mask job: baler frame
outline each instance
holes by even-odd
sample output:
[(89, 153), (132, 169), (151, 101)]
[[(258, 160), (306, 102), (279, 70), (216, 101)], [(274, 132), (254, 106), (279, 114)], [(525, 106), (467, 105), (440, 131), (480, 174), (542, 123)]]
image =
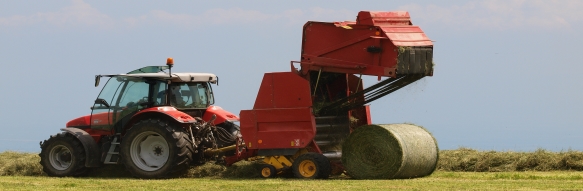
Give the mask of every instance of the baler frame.
[[(412, 26), (408, 12), (378, 12), (360, 11), (355, 22), (307, 22), (303, 28), (301, 61), (290, 61), (291, 72), (265, 73), (253, 110), (241, 110), (241, 132), (245, 141), (246, 150), (239, 155), (227, 159), (227, 165), (246, 158), (260, 156), (266, 165), (261, 172), (271, 172), (274, 168), (276, 174), (293, 167), (297, 158), (303, 154), (314, 153), (327, 157), (331, 162), (335, 172), (342, 172), (343, 168), (340, 159), (342, 141), (358, 126), (371, 124), (369, 103), (391, 93), (424, 77), (433, 75), (433, 44), (418, 26)], [(384, 77), (389, 78), (365, 89), (362, 83), (362, 75), (377, 76), (379, 81)], [(303, 178), (324, 178), (319, 176)], [(327, 146), (324, 142), (333, 143)], [(273, 172), (263, 176), (271, 176)], [(299, 63), (299, 69), (294, 65)]]

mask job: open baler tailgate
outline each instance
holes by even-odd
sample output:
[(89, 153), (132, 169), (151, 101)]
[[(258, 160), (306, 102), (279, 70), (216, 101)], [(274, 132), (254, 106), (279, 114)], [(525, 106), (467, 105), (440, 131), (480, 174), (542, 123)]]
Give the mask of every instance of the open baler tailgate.
[(309, 71), (319, 71), (377, 76), (396, 77), (400, 75), (417, 74), (425, 76), (431, 76), (433, 72), (433, 44), (420, 28), (411, 24), (408, 12), (373, 12), (363, 11), (358, 14), (357, 22), (309, 22), (304, 25), (301, 64), (302, 71), (305, 75)]

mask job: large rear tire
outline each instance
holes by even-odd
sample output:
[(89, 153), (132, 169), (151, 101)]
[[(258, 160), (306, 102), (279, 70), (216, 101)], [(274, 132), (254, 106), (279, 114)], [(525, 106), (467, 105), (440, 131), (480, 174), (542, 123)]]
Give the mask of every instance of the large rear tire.
[(189, 169), (189, 164), (192, 160), (193, 146), (183, 128), (166, 122), (155, 119), (145, 119), (137, 123), (130, 128), (123, 138), (121, 144), (121, 158), (122, 162), (130, 173), (136, 177), (143, 178), (166, 178), (181, 175)]
[(317, 153), (307, 153), (300, 156), (294, 160), (292, 167), (294, 174), (297, 178), (310, 179), (324, 179), (328, 178), (331, 172), (331, 165), (327, 157), (321, 154)]
[(87, 175), (88, 170), (85, 166), (85, 162), (86, 158), (85, 151), (80, 141), (68, 133), (61, 133), (52, 136), (47, 140), (43, 141), (41, 145), (40, 162), (45, 173), (50, 176), (61, 177), (70, 176), (75, 177)]

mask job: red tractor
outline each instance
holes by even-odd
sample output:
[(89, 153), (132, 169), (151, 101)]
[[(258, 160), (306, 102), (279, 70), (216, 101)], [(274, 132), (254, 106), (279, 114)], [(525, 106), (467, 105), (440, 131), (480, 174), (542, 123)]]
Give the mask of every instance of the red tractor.
[[(141, 68), (125, 74), (95, 76), (97, 87), (101, 77), (110, 77), (91, 108), (92, 113), (69, 121), (61, 133), (52, 136), (41, 143), (41, 164), (45, 172), (50, 176), (80, 176), (86, 174), (89, 168), (98, 167), (104, 164), (116, 164), (123, 163), (134, 176), (145, 178), (155, 178), (166, 177), (187, 170), (190, 165), (203, 163), (215, 156), (204, 155), (204, 150), (222, 148), (235, 144), (239, 137), (239, 128), (234, 122), (239, 121), (239, 117), (214, 105), (214, 97), (211, 84), (218, 84), (218, 77), (209, 73), (170, 73), (174, 61), (169, 57), (166, 66), (152, 66)], [(222, 154), (233, 155), (234, 152), (223, 152)]]

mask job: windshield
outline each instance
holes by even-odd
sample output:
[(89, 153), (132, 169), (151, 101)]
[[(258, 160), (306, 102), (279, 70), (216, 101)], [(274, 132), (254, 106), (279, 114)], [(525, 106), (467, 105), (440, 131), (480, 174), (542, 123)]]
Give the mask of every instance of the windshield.
[(171, 93), (169, 97), (170, 105), (180, 109), (197, 108), (206, 108), (213, 103), (211, 90), (209, 87), (208, 83), (200, 82), (194, 83), (172, 83), (169, 88)]

